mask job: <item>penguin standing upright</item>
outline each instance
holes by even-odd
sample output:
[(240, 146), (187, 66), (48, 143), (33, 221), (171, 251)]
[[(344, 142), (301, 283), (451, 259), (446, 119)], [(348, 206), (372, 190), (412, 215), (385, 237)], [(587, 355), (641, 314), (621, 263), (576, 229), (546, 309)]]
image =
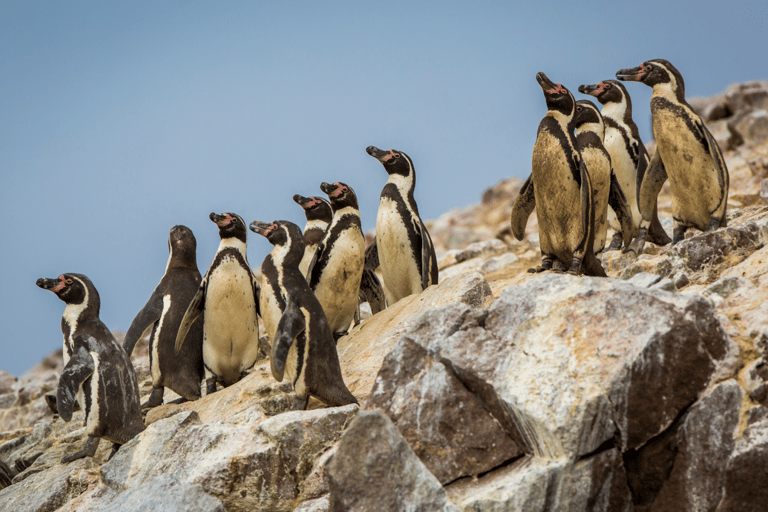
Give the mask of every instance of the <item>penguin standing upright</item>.
[(629, 205), (620, 187), (612, 168), (610, 156), (603, 144), (605, 130), (603, 120), (598, 109), (591, 101), (585, 100), (577, 100), (573, 124), (577, 148), (587, 168), (593, 188), (593, 205), (595, 220), (595, 231), (593, 249), (594, 255), (600, 255), (603, 251), (607, 235), (608, 219), (608, 205), (615, 212), (620, 224), (620, 231), (626, 235), (626, 245), (632, 241), (630, 237), (632, 217)]
[(64, 421), (71, 421), (75, 400), (85, 413), (85, 425), (88, 438), (84, 448), (63, 458), (64, 463), (95, 454), (101, 438), (114, 443), (111, 457), (117, 449), (145, 429), (141, 415), (138, 384), (134, 369), (129, 357), (99, 317), (100, 297), (92, 282), (82, 274), (66, 273), (54, 279), (41, 278), (36, 281), (37, 286), (55, 293), (66, 304), (62, 318), (64, 368), (58, 383), (56, 398), (58, 413)]
[(541, 265), (528, 271), (539, 272), (551, 269), (557, 260), (572, 273), (599, 276), (607, 276), (592, 250), (594, 243), (594, 212), (590, 176), (578, 151), (573, 133), (573, 119), (575, 111), (575, 100), (568, 89), (549, 80), (544, 73), (539, 72), (536, 77), (545, 97), (548, 111), (538, 126), (537, 138), (533, 150), (531, 174), (522, 187), (514, 203), (511, 218), (512, 231), (516, 238), (522, 239), (529, 214), (536, 209), (540, 234)]
[(303, 237), (297, 225), (287, 221), (275, 221), (269, 224), (255, 221), (250, 224), (251, 230), (266, 237), (275, 246), (262, 265), (264, 287), (278, 299), (269, 303), (274, 310), (270, 314), (264, 313), (265, 318), (280, 310), (279, 320), (271, 335), (272, 345), (270, 362), (273, 375), (280, 383), (285, 373), (292, 383), (297, 396), (294, 409), (305, 409), (311, 395), (332, 406), (340, 406), (358, 402), (344, 383), (334, 338), (322, 307), (298, 267), (304, 251)]
[(306, 216), (306, 224), (303, 233), (305, 245), (305, 252), (299, 267), (302, 274), (306, 276), (310, 264), (317, 248), (322, 241), (328, 226), (332, 220), (333, 212), (329, 202), (322, 198), (314, 196), (305, 197), (295, 193), (293, 200), (303, 208)]
[(726, 211), (729, 182), (729, 174), (719, 146), (700, 118), (685, 100), (685, 89), (682, 75), (672, 64), (663, 59), (654, 59), (643, 63), (635, 68), (619, 70), (616, 75), (619, 80), (641, 82), (653, 88), (651, 100), (652, 128), (657, 147), (641, 186), (639, 196), (639, 207), (642, 218), (639, 233), (628, 249), (638, 255), (642, 252), (658, 194), (664, 182), (669, 178), (672, 197), (672, 211), (674, 223), (672, 243), (676, 243), (683, 239), (687, 229), (693, 227), (703, 231), (713, 230), (726, 225)]
[(201, 393), (200, 386), (204, 373), (202, 351), (203, 329), (203, 318), (199, 317), (191, 326), (181, 353), (175, 354), (175, 341), (183, 317), (189, 305), (199, 288), (201, 277), (196, 260), (196, 240), (191, 230), (184, 225), (177, 225), (170, 230), (168, 243), (169, 259), (163, 276), (146, 304), (136, 316), (126, 334), (123, 345), (127, 353), (131, 355), (137, 342), (149, 326), (153, 325), (148, 348), (153, 389), (149, 399), (141, 408), (149, 408), (161, 405), (163, 401), (164, 388), (168, 387), (181, 396), (183, 401), (199, 399)]
[[(622, 84), (615, 80), (606, 80), (594, 85), (582, 85), (578, 87), (579, 92), (593, 96), (603, 105), (601, 113), (605, 126), (604, 146), (610, 155), (614, 173), (630, 207), (632, 220), (630, 236), (622, 232), (622, 228), (613, 210), (608, 210), (608, 223), (615, 232), (607, 250), (616, 250), (621, 249), (624, 237), (633, 240), (639, 232), (641, 217), (637, 201), (639, 190), (649, 162), (648, 152), (639, 135), (638, 129), (632, 118), (632, 105), (631, 98)], [(658, 245), (667, 245), (671, 240), (659, 222), (657, 209), (654, 205), (648, 236), (650, 241)]]
[(337, 182), (332, 184), (322, 183), (320, 189), (328, 195), (333, 212), (332, 220), (308, 270), (307, 281), (322, 306), (331, 329), (336, 339), (345, 333), (353, 320), (358, 306), (358, 297), (364, 265), (365, 253), (365, 243), (362, 231), (357, 199), (353, 189), (344, 183)]
[(194, 297), (186, 310), (176, 339), (175, 350), (179, 352), (194, 321), (204, 312), (203, 325), (203, 358), (205, 369), (207, 395), (215, 392), (217, 382), (226, 387), (238, 382), (256, 362), (259, 355), (258, 300), (260, 289), (248, 264), (246, 255), (247, 229), (241, 217), (232, 213), (217, 214), (211, 213), (210, 218), (218, 227), (221, 240), (216, 254)]
[(438, 269), (434, 247), (430, 236), (419, 215), (414, 195), (416, 181), (415, 170), (412, 160), (406, 153), (392, 149), (384, 151), (370, 145), (366, 150), (368, 154), (381, 162), (388, 174), (388, 179), (381, 193), (376, 223), (376, 241), (387, 304), (391, 305), (409, 295), (417, 293), (438, 282)]

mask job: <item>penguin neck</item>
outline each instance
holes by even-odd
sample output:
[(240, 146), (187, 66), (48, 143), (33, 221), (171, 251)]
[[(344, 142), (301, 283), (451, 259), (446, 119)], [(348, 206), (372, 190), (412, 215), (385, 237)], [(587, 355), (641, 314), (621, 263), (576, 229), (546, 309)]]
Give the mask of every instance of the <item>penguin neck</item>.
[(351, 206), (346, 206), (335, 211), (333, 217), (331, 224), (328, 228), (326, 232), (330, 232), (333, 227), (340, 222), (342, 218), (348, 215), (353, 215), (359, 219), (359, 210)]
[(659, 83), (654, 85), (652, 89), (652, 95), (655, 97), (660, 97), (674, 103), (686, 104), (684, 97), (684, 91), (680, 90), (673, 78), (672, 77), (672, 82)]
[(217, 252), (221, 251), (228, 248), (232, 248), (240, 252), (245, 258), (247, 246), (245, 242), (236, 237), (229, 237), (221, 239)]
[(319, 229), (324, 232), (328, 226), (328, 222), (324, 220), (318, 219), (311, 220), (307, 220), (306, 224), (302, 233), (306, 234), (310, 230), (315, 229)]
[(193, 269), (197, 270), (197, 265), (196, 260), (194, 256), (188, 255), (175, 256), (172, 250), (168, 258), (165, 270), (166, 274), (170, 268), (186, 268)]
[(575, 136), (578, 137), (583, 134), (594, 133), (601, 141), (604, 140), (604, 130), (603, 126), (599, 123), (584, 123), (574, 129)]
[(623, 102), (613, 102), (602, 105), (601, 114), (604, 118), (610, 118), (619, 123), (626, 124), (626, 118), (627, 114), (631, 120), (631, 106), (628, 106), (626, 102), (622, 101)]
[(405, 199), (409, 201), (415, 209), (415, 199), (414, 195), (415, 187), (415, 173), (412, 171), (406, 176), (399, 174), (390, 174), (387, 181), (387, 185), (391, 184), (395, 186), (403, 197)]
[(546, 116), (552, 119), (559, 125), (560, 125), (564, 132), (568, 133), (574, 128), (572, 127), (573, 115), (571, 114), (563, 114), (562, 112), (555, 110), (551, 110), (547, 112)]

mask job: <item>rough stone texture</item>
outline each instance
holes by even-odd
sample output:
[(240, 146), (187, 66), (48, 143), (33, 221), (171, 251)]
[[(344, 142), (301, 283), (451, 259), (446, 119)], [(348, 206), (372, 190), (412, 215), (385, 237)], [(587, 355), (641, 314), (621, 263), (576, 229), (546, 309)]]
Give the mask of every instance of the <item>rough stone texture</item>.
[(342, 437), (337, 451), (327, 466), (330, 488), (330, 512), (385, 510), (410, 510), (423, 512), (436, 511), (459, 511), (447, 499), (444, 489), (437, 480), (420, 461), (408, 444), (391, 422), (381, 411), (366, 411), (359, 414)]
[(724, 496), (722, 501), (717, 508), (717, 512), (733, 512), (765, 510), (768, 500), (768, 444), (768, 418), (749, 425), (744, 437), (737, 441), (734, 449), (729, 458), (726, 469)]
[(734, 437), (739, 421), (741, 402), (745, 393), (735, 380), (730, 380), (719, 385), (689, 409), (678, 425), (664, 433), (661, 437), (638, 451), (627, 468), (631, 472), (630, 485), (636, 498), (635, 511), (672, 512), (683, 511), (700, 512), (714, 511), (722, 497), (726, 463), (734, 445)]

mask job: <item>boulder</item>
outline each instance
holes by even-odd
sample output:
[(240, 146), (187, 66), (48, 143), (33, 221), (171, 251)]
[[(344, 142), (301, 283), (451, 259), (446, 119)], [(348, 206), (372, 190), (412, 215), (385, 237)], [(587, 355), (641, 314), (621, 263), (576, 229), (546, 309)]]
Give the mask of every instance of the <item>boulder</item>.
[(742, 439), (738, 440), (727, 462), (723, 498), (715, 512), (733, 512), (765, 510), (768, 499), (768, 443), (768, 419), (750, 424)]

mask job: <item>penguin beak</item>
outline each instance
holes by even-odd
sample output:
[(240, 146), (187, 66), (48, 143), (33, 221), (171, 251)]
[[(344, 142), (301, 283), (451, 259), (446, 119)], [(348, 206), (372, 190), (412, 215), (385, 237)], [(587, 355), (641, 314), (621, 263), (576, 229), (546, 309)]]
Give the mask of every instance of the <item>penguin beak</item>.
[(336, 189), (335, 185), (322, 182), (320, 186), (320, 189), (325, 193), (330, 196)]
[(36, 285), (42, 289), (51, 290), (59, 285), (60, 281), (58, 278), (54, 279), (44, 278), (40, 278), (36, 281)]
[(616, 72), (616, 79), (623, 81), (642, 81), (643, 77), (643, 71), (642, 66), (633, 68), (623, 69)]
[(375, 158), (381, 162), (384, 157), (388, 155), (388, 153), (390, 152), (381, 150), (373, 146), (370, 146), (366, 148), (366, 152), (371, 156)]
[(249, 225), (249, 229), (255, 233), (267, 237), (267, 232), (271, 224), (266, 223), (258, 221), (254, 221)]
[(313, 204), (313, 200), (310, 198), (305, 197), (298, 194), (295, 194), (293, 197), (294, 202), (295, 202), (301, 206), (306, 209), (307, 208), (311, 206), (310, 202), (311, 203)]
[(555, 84), (550, 80), (548, 78), (543, 72), (537, 72), (536, 77), (537, 81), (544, 92), (554, 88)]
[(593, 96), (597, 96), (599, 87), (598, 85), (581, 85), (577, 88), (580, 93), (589, 95)]
[(215, 213), (211, 213), (209, 216), (210, 220), (214, 222), (218, 227), (221, 227), (229, 223), (230, 220), (228, 215), (224, 214), (220, 215)]

